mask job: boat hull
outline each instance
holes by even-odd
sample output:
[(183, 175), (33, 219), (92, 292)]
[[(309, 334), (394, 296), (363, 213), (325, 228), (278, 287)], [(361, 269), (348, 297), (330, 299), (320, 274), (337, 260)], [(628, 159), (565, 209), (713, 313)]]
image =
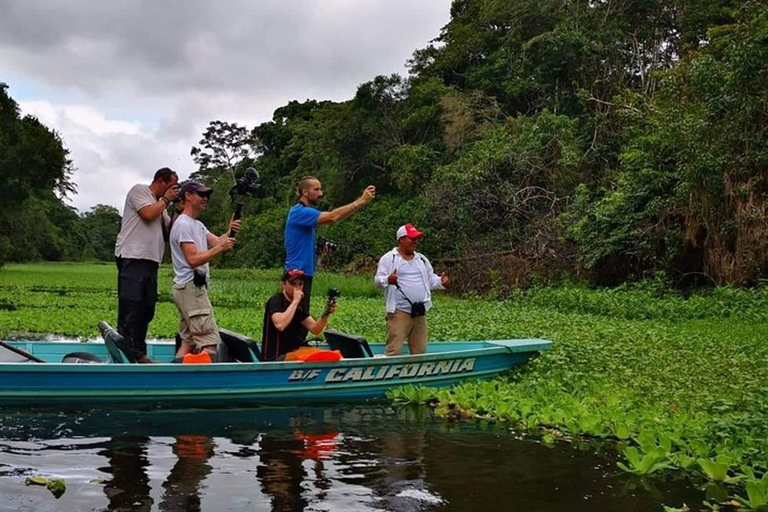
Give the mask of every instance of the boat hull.
[[(0, 404), (22, 404), (31, 405), (64, 404), (82, 405), (113, 403), (224, 406), (270, 403), (321, 402), (382, 398), (388, 389), (403, 385), (446, 386), (468, 379), (491, 378), (508, 369), (526, 362), (539, 351), (549, 347), (550, 342), (543, 340), (503, 340), (486, 342), (432, 343), (429, 353), (415, 356), (379, 357), (320, 363), (293, 362), (189, 364), (80, 364), (53, 362), (70, 352), (88, 352), (106, 359), (106, 349), (99, 343), (69, 343), (13, 342), (15, 346), (51, 363), (0, 363)], [(169, 360), (174, 352), (172, 344), (150, 344), (149, 354), (157, 360)]]

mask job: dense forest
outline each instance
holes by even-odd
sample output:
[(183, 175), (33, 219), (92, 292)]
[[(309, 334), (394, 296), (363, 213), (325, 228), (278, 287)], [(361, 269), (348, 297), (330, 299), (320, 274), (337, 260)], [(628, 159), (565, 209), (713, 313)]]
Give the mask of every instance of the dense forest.
[[(378, 186), (377, 200), (347, 221), (321, 229), (320, 234), (339, 243), (339, 251), (323, 257), (323, 267), (363, 270), (393, 245), (396, 226), (409, 221), (428, 232), (421, 249), (453, 274), (460, 289), (508, 291), (512, 287), (572, 278), (608, 285), (654, 276), (676, 286), (724, 284), (751, 286), (768, 277), (768, 143), (768, 13), (762, 1), (658, 0), (454, 0), (450, 21), (427, 47), (415, 51), (408, 63), (409, 76), (379, 76), (361, 85), (349, 101), (293, 101), (275, 110), (272, 120), (251, 128), (222, 120), (212, 121), (191, 154), (199, 168), (193, 176), (218, 190), (203, 219), (208, 225), (223, 227), (233, 206), (228, 191), (249, 165), (261, 173), (264, 198), (233, 197), (245, 204), (245, 218), (237, 249), (219, 263), (229, 266), (275, 267), (282, 263), (282, 230), (297, 178), (311, 174), (323, 180), (327, 209), (354, 199), (368, 183)], [(55, 136), (31, 118), (19, 119), (11, 98), (3, 97), (0, 148), (3, 186), (33, 191), (0, 203), (0, 253), (5, 259), (102, 257), (98, 243), (82, 244), (85, 221), (98, 225), (92, 231), (107, 234), (111, 211), (95, 210), (79, 218), (50, 197), (70, 190), (67, 156)], [(8, 148), (38, 143), (43, 138), (53, 166), (29, 174), (23, 151)], [(14, 225), (40, 225), (40, 240), (9, 243)], [(16, 178), (8, 169), (25, 169)]]
[(98, 205), (81, 215), (62, 200), (76, 191), (76, 185), (70, 180), (74, 166), (60, 136), (31, 116), (22, 117), (17, 103), (9, 96), (7, 84), (0, 82), (0, 192), (0, 265), (6, 261), (50, 260), (54, 261), (91, 259), (108, 260), (113, 258), (114, 242), (120, 226), (120, 213), (111, 206)]
[(370, 182), (380, 190), (375, 202), (354, 218), (320, 232), (342, 245), (324, 264), (356, 267), (394, 245), (390, 233), (407, 220), (428, 231), (422, 249), (462, 276), (463, 286), (502, 287), (576, 277), (600, 284), (614, 284), (650, 276), (662, 277), (674, 285), (707, 284), (755, 285), (768, 273), (768, 231), (766, 221), (768, 151), (768, 16), (764, 2), (681, 0), (455, 0), (450, 21), (430, 45), (415, 52), (409, 63), (410, 76), (379, 76), (359, 86), (355, 97), (346, 102), (294, 101), (276, 110), (272, 120), (250, 129), (223, 121), (212, 122), (192, 154), (199, 166), (197, 177), (220, 189), (218, 207), (211, 207), (209, 220), (226, 218), (230, 206), (225, 192), (249, 164), (258, 167), (268, 198), (250, 201), (238, 252), (225, 263), (232, 265), (272, 266), (281, 264), (281, 232), (288, 204), (293, 200), (292, 184), (303, 175), (316, 175), (324, 182), (329, 207), (352, 200)]

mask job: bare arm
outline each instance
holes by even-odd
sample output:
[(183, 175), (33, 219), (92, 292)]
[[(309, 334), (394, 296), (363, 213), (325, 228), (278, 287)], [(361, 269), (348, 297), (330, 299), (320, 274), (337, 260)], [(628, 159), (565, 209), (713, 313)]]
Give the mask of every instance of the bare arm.
[(366, 188), (360, 197), (351, 203), (337, 208), (329, 212), (322, 212), (317, 220), (317, 225), (336, 223), (349, 217), (357, 210), (371, 201), (375, 196), (375, 187), (371, 185)]
[(207, 241), (209, 246), (216, 246), (221, 244), (225, 242), (229, 237), (229, 232), (238, 233), (240, 229), (241, 220), (234, 220), (234, 214), (232, 220), (231, 218), (229, 229), (219, 236), (214, 235), (208, 231), (207, 237)]
[[(227, 238), (224, 242), (204, 251), (199, 251), (194, 242), (182, 242), (180, 245), (185, 258), (190, 267), (195, 268), (209, 262), (216, 256), (230, 250), (234, 247), (235, 242), (235, 238)], [(217, 240), (219, 239), (214, 236), (213, 238)]]
[(166, 209), (178, 196), (180, 190), (178, 186), (171, 186), (158, 201), (150, 205), (145, 206), (139, 209), (138, 213), (141, 219), (146, 222), (150, 222), (161, 216)]
[(327, 324), (329, 316), (335, 312), (336, 308), (336, 304), (329, 304), (319, 320), (315, 320), (313, 317), (309, 316), (302, 321), (302, 325), (307, 329), (314, 335), (319, 335), (325, 328)]
[(285, 311), (273, 313), (271, 319), (278, 331), (281, 332), (285, 330), (290, 324), (303, 297), (303, 292), (297, 289), (294, 293), (293, 299), (291, 303)]
[(165, 200), (161, 198), (161, 199), (154, 203), (150, 205), (144, 207), (138, 210), (138, 213), (141, 219), (145, 222), (150, 222), (161, 216), (166, 209), (170, 203)]

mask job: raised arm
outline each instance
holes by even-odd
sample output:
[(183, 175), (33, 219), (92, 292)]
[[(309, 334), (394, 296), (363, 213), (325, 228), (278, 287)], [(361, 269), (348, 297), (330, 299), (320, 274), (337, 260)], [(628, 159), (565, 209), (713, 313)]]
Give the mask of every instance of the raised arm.
[(161, 216), (168, 206), (178, 197), (179, 191), (179, 186), (173, 186), (168, 188), (164, 195), (155, 202), (144, 206), (138, 209), (138, 214), (143, 221), (150, 222)]
[(367, 187), (359, 198), (352, 202), (343, 206), (336, 208), (329, 212), (322, 212), (317, 220), (317, 225), (326, 224), (333, 224), (349, 217), (360, 208), (370, 202), (375, 196), (375, 186), (371, 185)]
[(295, 290), (293, 298), (291, 303), (285, 311), (273, 313), (270, 318), (278, 331), (281, 332), (285, 330), (290, 324), (304, 295), (301, 290)]

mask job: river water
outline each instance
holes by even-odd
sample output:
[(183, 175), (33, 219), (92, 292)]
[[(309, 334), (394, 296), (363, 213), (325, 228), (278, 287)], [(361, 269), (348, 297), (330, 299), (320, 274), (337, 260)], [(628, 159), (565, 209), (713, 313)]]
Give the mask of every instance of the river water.
[[(675, 506), (700, 504), (700, 494), (686, 481), (653, 484), (631, 478), (617, 469), (614, 450), (601, 453), (563, 441), (550, 448), (533, 439), (518, 436), (503, 426), (478, 421), (450, 422), (434, 419), (428, 409), (396, 408), (382, 405), (207, 410), (115, 410), (45, 411), (0, 410), (0, 510), (27, 511), (333, 511), (391, 510), (396, 511), (629, 511), (662, 510), (661, 503)], [(38, 475), (66, 480), (66, 491), (58, 500), (43, 486), (25, 486), (25, 478)]]

